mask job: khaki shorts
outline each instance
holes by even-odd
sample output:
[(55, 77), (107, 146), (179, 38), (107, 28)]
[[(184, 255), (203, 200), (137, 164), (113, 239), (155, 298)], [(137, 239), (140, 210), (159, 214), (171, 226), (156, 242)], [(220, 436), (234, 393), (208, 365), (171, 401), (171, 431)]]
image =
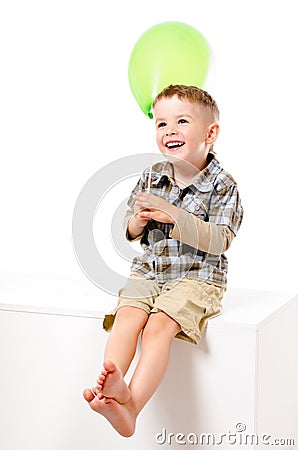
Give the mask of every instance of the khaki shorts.
[(209, 319), (220, 314), (222, 308), (221, 301), (226, 288), (217, 286), (204, 282), (189, 278), (184, 278), (167, 282), (160, 287), (155, 280), (148, 279), (138, 274), (132, 274), (123, 288), (119, 290), (119, 298), (117, 307), (110, 313), (105, 315), (103, 326), (106, 331), (110, 331), (113, 325), (117, 310), (123, 306), (131, 306), (143, 309), (148, 315), (155, 312), (162, 311), (177, 322), (181, 326), (181, 331), (175, 337), (198, 344)]

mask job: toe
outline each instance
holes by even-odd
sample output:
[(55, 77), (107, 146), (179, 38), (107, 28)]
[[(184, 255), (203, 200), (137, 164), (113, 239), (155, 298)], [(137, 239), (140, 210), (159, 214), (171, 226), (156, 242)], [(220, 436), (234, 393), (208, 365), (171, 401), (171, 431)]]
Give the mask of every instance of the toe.
[(109, 360), (105, 360), (103, 365), (105, 370), (108, 372), (111, 372), (116, 370), (117, 368), (114, 362)]
[(106, 377), (104, 376), (102, 376), (98, 378), (97, 381), (98, 384), (102, 384), (104, 381)]
[(89, 402), (93, 400), (95, 396), (92, 391), (91, 389), (85, 389), (83, 392), (83, 396), (85, 400)]

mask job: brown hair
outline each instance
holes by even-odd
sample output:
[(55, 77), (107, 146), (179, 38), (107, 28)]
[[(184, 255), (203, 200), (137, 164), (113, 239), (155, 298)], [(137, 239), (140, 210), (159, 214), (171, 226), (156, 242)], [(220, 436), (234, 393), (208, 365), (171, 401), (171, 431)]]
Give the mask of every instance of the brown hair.
[(202, 105), (211, 115), (212, 120), (217, 121), (219, 120), (219, 110), (216, 102), (208, 92), (201, 89), (195, 86), (177, 85), (169, 85), (160, 92), (155, 98), (152, 105), (153, 110), (157, 102), (163, 98), (172, 98), (175, 94), (181, 100), (186, 100), (192, 103), (196, 103)]

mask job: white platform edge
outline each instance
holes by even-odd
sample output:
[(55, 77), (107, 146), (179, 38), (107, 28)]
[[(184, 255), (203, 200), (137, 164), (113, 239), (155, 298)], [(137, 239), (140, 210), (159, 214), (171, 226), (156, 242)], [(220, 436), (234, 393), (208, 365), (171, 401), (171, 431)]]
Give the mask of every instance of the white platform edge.
[(0, 311), (27, 313), (42, 314), (51, 315), (68, 316), (86, 318), (90, 318), (94, 319), (103, 320), (105, 312), (101, 311), (83, 310), (69, 309), (65, 310), (65, 308), (56, 308), (40, 306), (10, 304), (0, 304)]
[[(106, 312), (102, 311), (73, 309), (69, 308), (68, 309), (62, 308), (34, 305), (23, 305), (0, 303), (0, 311), (30, 314), (38, 314), (75, 317), (93, 319), (103, 321)], [(265, 324), (270, 322), (272, 320), (286, 308), (290, 306), (291, 304), (296, 302), (298, 308), (298, 295), (293, 294), (289, 294), (289, 300), (284, 304), (273, 311), (264, 319), (256, 323), (241, 321), (237, 322), (228, 320), (228, 314), (225, 315), (225, 311), (224, 309), (222, 315), (215, 317), (209, 321), (207, 327), (212, 329), (213, 328), (219, 329), (236, 328), (244, 330), (250, 329), (257, 330)]]

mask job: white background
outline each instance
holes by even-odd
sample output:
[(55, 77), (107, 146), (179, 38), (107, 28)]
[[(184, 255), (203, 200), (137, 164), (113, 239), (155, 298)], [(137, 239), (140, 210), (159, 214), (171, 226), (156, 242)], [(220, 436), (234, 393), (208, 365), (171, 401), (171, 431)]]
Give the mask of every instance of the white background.
[[(203, 33), (212, 47), (215, 59), (213, 66), (213, 81), (206, 87), (218, 102), (221, 112), (221, 134), (216, 146), (219, 160), (238, 182), (245, 213), (243, 225), (228, 254), (230, 262), (229, 287), (259, 288), (269, 290), (297, 291), (297, 235), (295, 222), (297, 205), (296, 159), (297, 139), (297, 82), (298, 78), (297, 49), (298, 35), (296, 5), (294, 1), (272, 1), (174, 0), (139, 2), (112, 2), (56, 0), (32, 1), (1, 1), (0, 14), (0, 90), (1, 163), (0, 168), (1, 215), (0, 228), (0, 271), (12, 272), (70, 274), (84, 277), (74, 255), (71, 232), (73, 208), (80, 191), (89, 178), (102, 167), (122, 156), (154, 150), (153, 123), (141, 111), (130, 91), (127, 74), (129, 58), (134, 45), (144, 31), (158, 23), (171, 20), (181, 21), (193, 26)], [(96, 243), (114, 270), (121, 266), (111, 244), (105, 236)], [(126, 183), (123, 195), (128, 195), (134, 183)], [(110, 205), (118, 200), (112, 194)]]

